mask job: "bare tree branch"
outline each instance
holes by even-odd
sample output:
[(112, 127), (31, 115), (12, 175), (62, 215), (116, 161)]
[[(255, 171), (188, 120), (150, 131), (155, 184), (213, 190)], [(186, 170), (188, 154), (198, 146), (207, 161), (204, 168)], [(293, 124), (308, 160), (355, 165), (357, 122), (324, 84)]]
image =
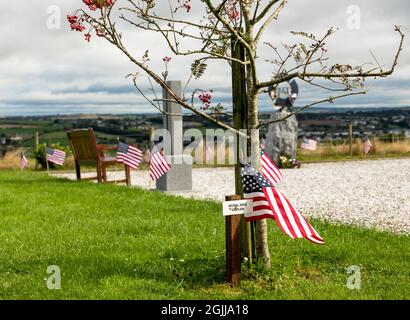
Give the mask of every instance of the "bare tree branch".
[(321, 104), (326, 102), (331, 103), (335, 102), (333, 101), (335, 100), (343, 98), (350, 96), (366, 94), (368, 92), (366, 91), (362, 91), (360, 92), (353, 92), (333, 97), (332, 96), (322, 100), (314, 102), (303, 107), (302, 107), (296, 111), (292, 112), (280, 119), (265, 121), (266, 122), (261, 122), (258, 126), (258, 128), (274, 123), (282, 122), (295, 115), (302, 112), (307, 109), (316, 105)]
[(307, 78), (323, 78), (327, 79), (336, 78), (356, 78), (379, 77), (385, 77), (391, 75), (394, 71), (397, 65), (399, 57), (403, 47), (404, 38), (405, 36), (402, 32), (400, 28), (396, 26), (395, 30), (400, 34), (400, 42), (391, 67), (390, 69), (385, 71), (381, 70), (377, 72), (372, 71), (350, 72), (339, 73), (331, 72), (296, 72), (285, 75), (272, 80), (258, 83), (257, 86), (260, 89), (267, 87), (276, 85), (280, 83), (288, 81), (294, 78), (306, 79)]

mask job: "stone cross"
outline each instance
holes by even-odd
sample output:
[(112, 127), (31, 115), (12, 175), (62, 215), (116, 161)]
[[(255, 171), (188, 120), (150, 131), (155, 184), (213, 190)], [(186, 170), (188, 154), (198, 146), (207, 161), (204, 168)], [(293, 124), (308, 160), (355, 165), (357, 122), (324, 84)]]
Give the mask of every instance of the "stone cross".
[[(163, 118), (163, 123), (164, 129), (168, 130), (170, 134), (170, 142), (171, 146), (168, 148), (167, 153), (171, 153), (168, 155), (182, 155), (183, 151), (183, 121), (181, 111), (181, 106), (171, 101), (173, 98), (163, 89), (164, 107), (164, 111), (170, 115), (165, 114)], [(179, 97), (182, 95), (182, 85), (181, 81), (168, 81), (167, 84)]]
[[(174, 99), (163, 89), (164, 109), (165, 113), (163, 117), (163, 125), (169, 134), (168, 138), (170, 145), (164, 149), (168, 159), (171, 163), (171, 170), (157, 180), (156, 185), (157, 189), (163, 191), (192, 191), (192, 157), (183, 154), (183, 120), (181, 106), (171, 101)], [(182, 85), (181, 81), (168, 81), (167, 84), (178, 96), (182, 96)]]

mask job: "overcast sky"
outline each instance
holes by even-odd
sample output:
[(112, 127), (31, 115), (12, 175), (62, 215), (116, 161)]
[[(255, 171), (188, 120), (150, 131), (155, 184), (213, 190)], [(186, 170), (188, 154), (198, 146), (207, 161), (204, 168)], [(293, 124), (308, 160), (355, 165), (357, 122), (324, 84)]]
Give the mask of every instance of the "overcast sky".
[[(133, 65), (114, 47), (102, 39), (95, 39), (90, 43), (85, 42), (81, 34), (70, 31), (65, 16), (81, 6), (82, 0), (13, 0), (4, 5), (0, 13), (0, 116), (67, 113), (130, 113), (155, 111), (135, 90), (126, 75), (137, 71)], [(369, 50), (373, 52), (381, 64), (387, 67), (391, 66), (399, 39), (393, 25), (403, 25), (405, 34), (410, 34), (410, 0), (375, 1), (371, 0), (330, 1), (326, 0), (290, 0), (277, 21), (272, 24), (263, 40), (274, 44), (291, 43), (296, 40), (288, 31), (304, 31), (322, 35), (330, 27), (338, 27), (339, 31), (328, 42), (329, 55), (333, 62), (359, 64), (369, 61), (371, 57)], [(365, 96), (354, 97), (338, 102), (331, 106), (360, 106), (364, 107), (381, 106), (410, 106), (410, 39), (407, 38), (396, 73), (390, 78), (367, 82), (369, 93)], [(142, 32), (125, 26), (124, 33), (125, 40), (135, 57), (141, 57), (146, 49), (150, 50), (151, 66), (161, 73), (163, 56), (172, 56), (169, 79), (187, 80), (190, 60), (174, 56), (155, 34)], [(213, 89), (215, 93), (214, 102), (221, 101), (226, 105), (230, 104), (230, 81), (229, 66), (225, 63), (212, 65), (201, 80), (193, 85), (202, 89)], [(47, 9), (54, 4), (61, 8), (62, 22), (60, 29), (50, 31), (47, 27)], [(303, 105), (326, 96), (322, 91), (301, 85), (301, 90), (297, 105)], [(361, 29), (349, 29), (347, 23), (349, 16), (347, 10), (350, 5), (357, 5), (361, 10)], [(260, 68), (261, 78), (267, 80), (271, 71), (269, 64), (262, 64)], [(193, 11), (190, 17), (198, 17), (201, 6), (200, 0), (192, 0)], [(270, 52), (268, 46), (262, 46), (259, 53), (262, 58), (269, 58)], [(261, 101), (262, 110), (269, 110), (269, 100), (264, 96)], [(157, 0), (158, 6), (163, 1)]]

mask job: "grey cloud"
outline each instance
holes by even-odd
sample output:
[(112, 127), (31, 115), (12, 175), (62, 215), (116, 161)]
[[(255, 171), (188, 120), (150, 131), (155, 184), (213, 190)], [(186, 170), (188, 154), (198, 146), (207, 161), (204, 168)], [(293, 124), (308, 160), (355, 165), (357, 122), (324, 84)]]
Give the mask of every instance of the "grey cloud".
[[(11, 112), (31, 113), (40, 112), (38, 107), (47, 106), (47, 112), (70, 112), (74, 110), (110, 112), (110, 105), (114, 105), (112, 112), (154, 111), (136, 92), (130, 81), (124, 76), (138, 70), (115, 48), (100, 39), (96, 39), (87, 45), (81, 34), (69, 31), (64, 15), (71, 13), (81, 5), (81, 1), (57, 1), (62, 10), (62, 29), (51, 31), (46, 28), (46, 8), (57, 3), (51, 0), (15, 0), (7, 4), (7, 9), (0, 11), (2, 43), (0, 50), (0, 115)], [(382, 63), (388, 66), (391, 61), (398, 38), (393, 31), (394, 24), (404, 24), (410, 31), (410, 2), (406, 0), (378, 1), (370, 0), (342, 1), (316, 0), (292, 0), (263, 39), (277, 44), (297, 40), (289, 34), (290, 29), (321, 33), (331, 26), (337, 26), (341, 29), (329, 43), (334, 62), (361, 63), (370, 58), (368, 49), (372, 49)], [(409, 101), (410, 73), (410, 47), (407, 42), (396, 74), (389, 78), (369, 83), (370, 92), (366, 96), (339, 101), (337, 105), (400, 105)], [(151, 61), (154, 69), (161, 71), (163, 55), (171, 55), (169, 50), (157, 35), (143, 33), (133, 30), (129, 25), (121, 24), (125, 29), (124, 38), (136, 56), (142, 56), (146, 48), (150, 49)], [(192, 88), (215, 89), (215, 100), (230, 106), (230, 76), (227, 64), (211, 64), (204, 78), (192, 84)], [(346, 29), (346, 7), (352, 4), (360, 5), (362, 15), (362, 29), (357, 31)], [(190, 59), (175, 57), (170, 65), (170, 76), (174, 79), (187, 79)], [(307, 103), (326, 94), (318, 90), (301, 85), (301, 97), (297, 103)], [(200, 20), (199, 0), (192, 0), (194, 10), (190, 18)], [(264, 79), (269, 78), (271, 66), (261, 63), (260, 70)], [(261, 109), (270, 109), (270, 100), (262, 96)], [(267, 48), (262, 48), (260, 54), (264, 58), (271, 55)]]

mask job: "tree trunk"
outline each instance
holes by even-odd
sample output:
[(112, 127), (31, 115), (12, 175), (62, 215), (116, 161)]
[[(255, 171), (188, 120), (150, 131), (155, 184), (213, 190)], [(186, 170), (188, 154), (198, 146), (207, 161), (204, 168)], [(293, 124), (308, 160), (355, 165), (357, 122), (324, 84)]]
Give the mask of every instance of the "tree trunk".
[[(248, 99), (248, 133), (251, 137), (250, 145), (251, 159), (252, 164), (258, 171), (261, 167), (260, 154), (259, 132), (258, 127), (259, 123), (258, 104), (259, 92), (257, 86), (257, 74), (255, 62), (256, 60), (256, 43), (251, 39), (254, 39), (254, 32), (253, 25), (251, 22), (251, 15), (252, 1), (248, 1), (242, 8), (245, 19), (245, 31), (248, 44), (247, 56), (251, 62), (246, 68), (247, 93)], [(255, 231), (256, 245), (256, 250), (257, 256), (263, 264), (264, 268), (270, 268), (271, 264), (268, 243), (266, 219), (256, 221)]]
[[(259, 131), (260, 130), (256, 129), (259, 123), (258, 116), (258, 94), (250, 95), (249, 96), (249, 124), (251, 139), (251, 143), (250, 147), (251, 151), (251, 162), (254, 167), (258, 169), (262, 168), (261, 167), (260, 152), (260, 146)], [(268, 242), (268, 238), (267, 223), (266, 219), (256, 221), (255, 234), (256, 232), (256, 249), (258, 258), (262, 261), (264, 267), (269, 268), (271, 267), (271, 263)]]

